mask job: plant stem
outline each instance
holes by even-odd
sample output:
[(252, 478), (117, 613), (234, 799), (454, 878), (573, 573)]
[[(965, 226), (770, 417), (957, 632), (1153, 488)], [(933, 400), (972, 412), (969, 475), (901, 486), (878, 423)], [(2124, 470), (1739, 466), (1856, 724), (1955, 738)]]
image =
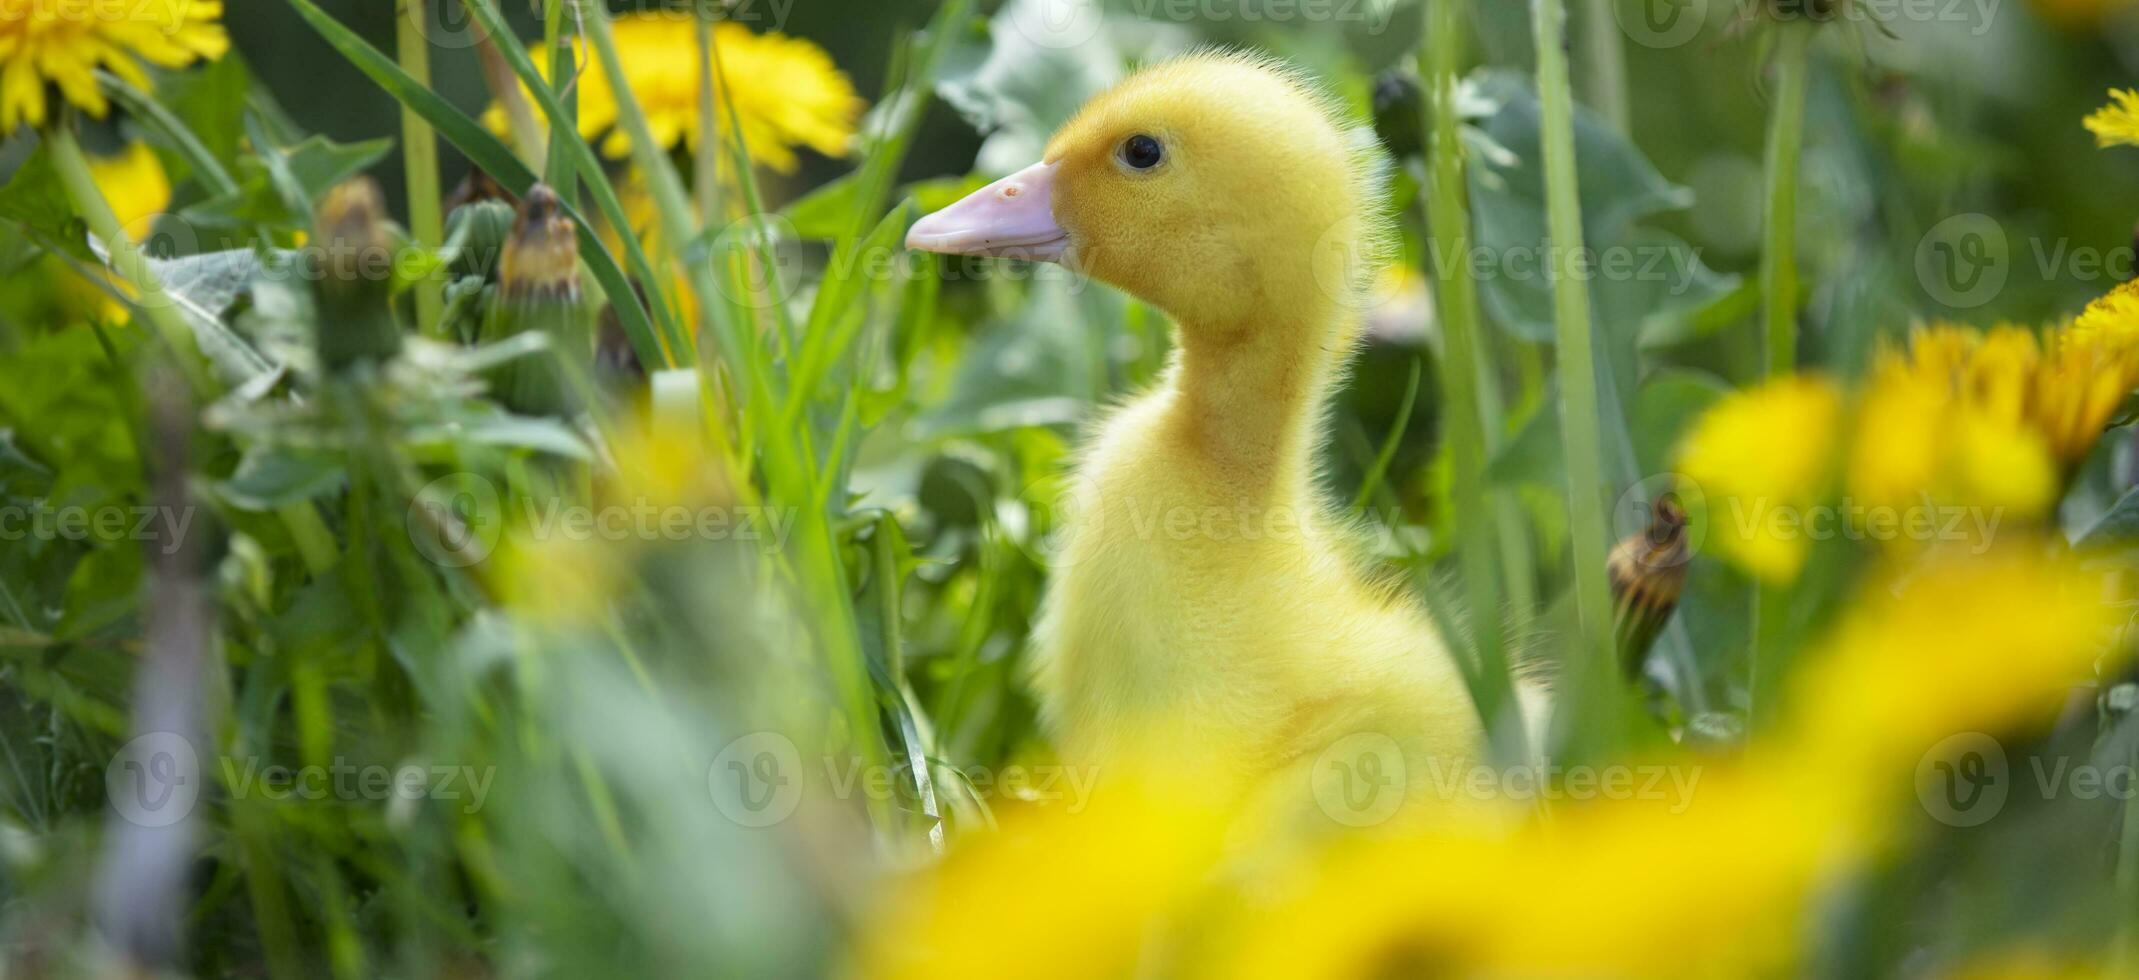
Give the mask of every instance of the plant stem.
[[(402, 144), (410, 220), (410, 232), (418, 246), (436, 250), (443, 242), (436, 135), (427, 121), (411, 107), (402, 106)], [(426, 12), (423, 0), (403, 0), (396, 19), (397, 59), (402, 69), (423, 86), (430, 87), (428, 43), (421, 24)], [(418, 332), (433, 338), (442, 336), (443, 284), (436, 276), (428, 276), (413, 287)]]
[(197, 398), (211, 397), (215, 391), (215, 382), (203, 371), (191, 327), (183, 319), (160, 280), (123, 228), (95, 181), (71, 128), (64, 123), (52, 128), (44, 137), (55, 167), (77, 212), (82, 216), (90, 232), (103, 242), (110, 256), (109, 264), (136, 292), (136, 306), (174, 352), (181, 372)]
[(565, 32), (565, 12), (578, 0), (549, 0), (545, 14), (544, 28), (545, 48), (549, 61), (549, 81), (564, 109), (570, 125), (556, 127), (551, 131), (543, 179), (568, 203), (577, 202), (576, 187), (570, 143), (578, 123), (578, 87), (573, 83), (577, 68), (570, 35)]
[[(1760, 273), (1763, 309), (1762, 377), (1775, 378), (1794, 370), (1796, 359), (1796, 305), (1798, 286), (1795, 249), (1795, 206), (1801, 157), (1810, 42), (1816, 25), (1786, 21), (1777, 25), (1776, 90), (1767, 130), (1765, 151), (1764, 236)], [(1749, 703), (1750, 720), (1757, 723), (1769, 719), (1783, 643), (1787, 597), (1778, 586), (1754, 584)]]
[(1788, 22), (1777, 25), (1776, 92), (1767, 130), (1765, 153), (1764, 240), (1760, 273), (1764, 308), (1763, 376), (1774, 377), (1794, 368), (1796, 357), (1796, 301), (1798, 288), (1795, 249), (1795, 207), (1802, 147), (1810, 40), (1816, 25)]
[(1624, 48), (1611, 0), (1588, 0), (1584, 19), (1585, 67), (1586, 71), (1585, 88), (1587, 104), (1609, 122), (1616, 133), (1627, 134), (1630, 126)]
[(720, 218), (720, 190), (718, 182), (718, 164), (721, 142), (718, 112), (719, 96), (715, 87), (713, 26), (710, 11), (703, 11), (695, 24), (699, 56), (699, 136), (695, 159), (694, 186), (701, 219), (707, 227), (714, 227)]
[(1582, 260), (1584, 247), (1572, 121), (1572, 96), (1564, 47), (1565, 12), (1563, 0), (1533, 0), (1532, 9), (1541, 117), (1541, 141), (1546, 187), (1557, 342), (1556, 371), (1562, 394), (1562, 441), (1567, 473), (1578, 629), (1579, 673), (1607, 677), (1614, 665), (1613, 617), (1607, 581), (1605, 520), (1597, 366), (1593, 344), (1590, 302)]
[(1428, 273), (1434, 277), (1438, 318), (1444, 338), (1443, 385), (1453, 468), (1452, 497), (1477, 664), (1473, 697), (1487, 730), (1511, 747), (1509, 759), (1523, 759), (1520, 713), (1506, 669), (1502, 642), (1495, 523), (1484, 492), (1487, 442), (1479, 380), (1490, 369), (1480, 340), (1476, 286), (1460, 258), (1469, 254), (1471, 240), (1464, 158), (1456, 100), (1464, 0), (1431, 0), (1421, 75), (1428, 92), (1430, 190), (1428, 216), (1432, 238), (1427, 253)]

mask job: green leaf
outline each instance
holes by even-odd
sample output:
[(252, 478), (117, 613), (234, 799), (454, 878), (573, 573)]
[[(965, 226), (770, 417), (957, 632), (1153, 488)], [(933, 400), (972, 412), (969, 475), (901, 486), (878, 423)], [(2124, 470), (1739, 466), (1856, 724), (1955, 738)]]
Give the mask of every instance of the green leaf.
[(6, 185), (0, 188), (0, 217), (15, 221), (59, 244), (75, 257), (87, 261), (95, 260), (85, 244), (86, 226), (73, 209), (69, 198), (45, 146), (40, 144), (21, 165)]
[(2074, 550), (2105, 550), (2126, 548), (2139, 541), (2139, 489), (2133, 489), (2122, 496), (2098, 519), (2073, 541)]
[(261, 224), (285, 228), (309, 226), (312, 202), (328, 189), (363, 172), (392, 150), (392, 140), (383, 138), (345, 145), (315, 134), (291, 146), (277, 146), (255, 117), (247, 116), (247, 131), (252, 134), (254, 153), (242, 159), (235, 174), (239, 187), (182, 210), (181, 217), (209, 228), (241, 228)]
[(309, 500), (334, 492), (346, 481), (346, 473), (342, 462), (336, 455), (283, 447), (260, 447), (246, 453), (230, 478), (217, 485), (221, 495), (236, 507), (254, 511), (270, 511), (285, 505)]
[[(175, 260), (150, 260), (151, 269), (170, 268), (179, 278), (178, 286), (165, 280), (165, 294), (192, 329), (197, 343), (225, 382), (242, 386), (274, 372), (280, 367), (222, 321), (221, 315), (236, 294), (233, 277), (244, 263), (224, 252)], [(102, 243), (91, 239), (89, 245), (98, 258), (108, 265), (109, 255)], [(256, 264), (241, 273), (247, 280), (259, 269)]]
[[(1632, 368), (1630, 356), (1638, 340), (1665, 343), (1686, 339), (1683, 322), (1738, 287), (1738, 276), (1718, 274), (1704, 265), (1695, 249), (1669, 233), (1637, 227), (1640, 220), (1666, 210), (1682, 209), (1692, 204), (1692, 193), (1665, 180), (1631, 142), (1578, 106), (1574, 122), (1585, 240), (1594, 256), (1590, 286), (1599, 331), (1608, 335), (1610, 360), (1622, 373)], [(1535, 342), (1551, 342), (1554, 323), (1538, 103), (1527, 79), (1505, 71), (1486, 71), (1473, 78), (1475, 93), (1495, 110), (1479, 123), (1483, 137), (1500, 151), (1480, 154), (1469, 175), (1478, 256), (1483, 258), (1480, 296), (1492, 318), (1519, 337)]]

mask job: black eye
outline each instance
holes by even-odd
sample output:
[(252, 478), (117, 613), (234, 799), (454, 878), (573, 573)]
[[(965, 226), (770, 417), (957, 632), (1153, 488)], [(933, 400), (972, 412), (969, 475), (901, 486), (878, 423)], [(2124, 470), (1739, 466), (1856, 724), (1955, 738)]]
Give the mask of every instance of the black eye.
[(1162, 147), (1158, 140), (1148, 135), (1138, 134), (1125, 141), (1122, 148), (1122, 159), (1131, 167), (1138, 170), (1148, 170), (1156, 166), (1161, 162), (1163, 155)]

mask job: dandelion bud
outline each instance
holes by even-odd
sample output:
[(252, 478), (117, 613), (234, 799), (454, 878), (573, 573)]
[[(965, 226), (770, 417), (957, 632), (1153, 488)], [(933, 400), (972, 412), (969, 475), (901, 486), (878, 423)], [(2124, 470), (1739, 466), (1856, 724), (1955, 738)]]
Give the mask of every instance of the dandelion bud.
[(592, 352), (589, 319), (579, 283), (575, 226), (565, 214), (557, 194), (539, 183), (525, 196), (502, 250), (499, 266), (500, 284), (485, 334), (487, 340), (496, 341), (531, 330), (542, 330), (549, 339), (549, 351), (503, 364), (492, 380), (499, 400), (514, 411), (534, 415), (570, 415), (580, 409), (569, 378), (590, 376)]
[(1619, 541), (1606, 560), (1614, 604), (1615, 637), (1624, 670), (1630, 678), (1638, 676), (1647, 651), (1675, 609), (1681, 595), (1690, 554), (1686, 539), (1687, 514), (1674, 495), (1666, 493), (1652, 503), (1647, 528)]
[(305, 257), (318, 305), (319, 319), (316, 331), (316, 351), (321, 367), (330, 373), (343, 371), (358, 362), (389, 359), (400, 351), (403, 331), (394, 317), (391, 300), (393, 263), (398, 238), (385, 217), (385, 207), (377, 184), (368, 178), (357, 178), (331, 189), (316, 210), (313, 247)]
[(516, 219), (514, 208), (510, 204), (497, 200), (481, 200), (465, 204), (455, 209), (448, 218), (445, 231), (447, 241), (457, 245), (458, 249), (448, 266), (448, 272), (457, 277), (474, 276), (488, 278), (497, 270), (501, 250), (510, 235)]

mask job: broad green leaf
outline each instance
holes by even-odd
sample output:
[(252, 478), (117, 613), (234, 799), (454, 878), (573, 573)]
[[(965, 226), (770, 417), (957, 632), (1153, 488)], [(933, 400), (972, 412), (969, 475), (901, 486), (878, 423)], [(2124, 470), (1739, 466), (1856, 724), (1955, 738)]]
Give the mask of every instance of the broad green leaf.
[(229, 479), (217, 484), (221, 495), (235, 506), (253, 511), (269, 511), (285, 505), (310, 500), (335, 491), (347, 480), (342, 460), (333, 454), (280, 447), (260, 447), (246, 453)]
[[(1632, 366), (1630, 355), (1638, 338), (1672, 339), (1682, 333), (1679, 323), (1737, 287), (1737, 277), (1717, 274), (1700, 260), (1698, 251), (1671, 234), (1637, 227), (1646, 216), (1691, 205), (1692, 193), (1665, 180), (1634, 145), (1591, 114), (1577, 108), (1575, 131), (1585, 241), (1591, 251), (1591, 291), (1599, 330), (1610, 337), (1609, 354), (1623, 382)], [(1468, 174), (1476, 233), (1475, 256), (1441, 257), (1479, 268), (1482, 301), (1496, 322), (1527, 341), (1546, 342), (1553, 340), (1552, 256), (1546, 218), (1538, 105), (1527, 79), (1504, 71), (1485, 71), (1473, 79), (1475, 94), (1495, 110), (1479, 123), (1481, 133), (1502, 152), (1477, 154)]]

